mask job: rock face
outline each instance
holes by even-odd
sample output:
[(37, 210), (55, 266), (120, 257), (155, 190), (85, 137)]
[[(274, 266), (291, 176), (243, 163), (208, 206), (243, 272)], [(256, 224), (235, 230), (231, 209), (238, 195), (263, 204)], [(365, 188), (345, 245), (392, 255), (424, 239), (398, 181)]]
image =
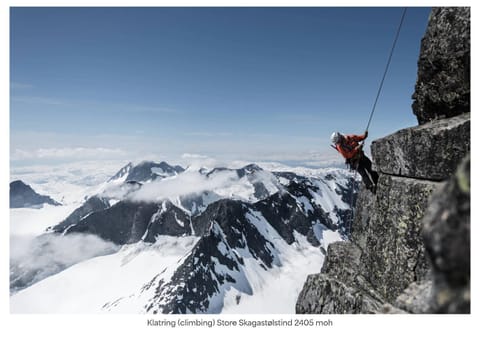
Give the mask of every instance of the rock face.
[(37, 207), (43, 204), (48, 204), (57, 206), (62, 204), (57, 202), (48, 196), (41, 195), (35, 192), (31, 187), (20, 180), (10, 182), (10, 208), (14, 208)]
[(68, 217), (52, 228), (53, 232), (62, 232), (70, 226), (78, 223), (81, 219), (94, 212), (103, 210), (109, 208), (110, 206), (107, 199), (102, 199), (101, 197), (93, 196), (86, 200), (84, 204), (72, 212)]
[(362, 252), (360, 248), (354, 244), (346, 242), (337, 242), (329, 245), (327, 256), (323, 266), (321, 274), (313, 275), (308, 276), (307, 280), (299, 296), (296, 307), (296, 313), (322, 313), (326, 314), (365, 313), (369, 313), (375, 311), (383, 305), (383, 300), (381, 296), (373, 290), (372, 286), (359, 274)]
[(64, 233), (86, 233), (95, 234), (118, 245), (139, 241), (144, 234), (154, 213), (158, 211), (159, 207), (153, 203), (136, 203), (128, 201), (122, 201), (107, 209), (95, 212), (85, 217), (76, 224), (66, 229)]
[(364, 198), (373, 200), (373, 210), (366, 211), (363, 207), (357, 205), (357, 217), (354, 221), (354, 230), (366, 214), (370, 216), (365, 232), (360, 235), (355, 232), (353, 237), (361, 246), (363, 252), (361, 258), (361, 271), (368, 279), (374, 288), (381, 293), (385, 301), (392, 302), (412, 282), (422, 280), (427, 276), (428, 268), (422, 238), (420, 234), (423, 216), (428, 204), (428, 200), (433, 191), (438, 187), (438, 183), (422, 180), (400, 177), (388, 176), (381, 173), (376, 196), (369, 194)]
[[(320, 274), (309, 276), (298, 299), (296, 309), (297, 313), (347, 313), (454, 312), (469, 312), (470, 252), (469, 167), (466, 162), (448, 183), (432, 180), (427, 179), (422, 173), (420, 177), (405, 177), (385, 173), (381, 170), (395, 170), (394, 161), (377, 164), (380, 175), (375, 196), (363, 188), (360, 192), (356, 204), (351, 241), (330, 244), (327, 253), (327, 258)], [(425, 137), (402, 131), (376, 142), (374, 157), (382, 157), (388, 154), (390, 142), (400, 141), (404, 137)], [(456, 145), (464, 155), (469, 153), (469, 137), (458, 136)], [(412, 167), (419, 157), (405, 153), (398, 165)], [(444, 119), (446, 129), (457, 130), (457, 118), (453, 118), (451, 123)], [(435, 167), (425, 165), (421, 172), (435, 171)], [(436, 130), (431, 126), (421, 130)], [(448, 165), (455, 165), (451, 160)]]
[(435, 193), (432, 199), (431, 204), (424, 220), (423, 235), (433, 270), (433, 293), (431, 303), (433, 312), (450, 313), (470, 313), (470, 159), (468, 155), (462, 163), (455, 174), (442, 189)]
[(372, 142), (372, 154), (378, 170), (386, 174), (434, 180), (443, 180), (451, 176), (460, 161), (470, 149), (470, 112), (445, 120), (437, 120), (415, 127), (403, 129), (393, 134)]
[(463, 113), (470, 112), (470, 7), (447, 7), (445, 8), (433, 8), (431, 13), (427, 30), (421, 44), (421, 51), (418, 63), (418, 76), (414, 94), (412, 108), (420, 124), (440, 118), (452, 117)]
[(422, 42), (417, 83), (413, 108), (421, 126), (406, 128), (372, 143), (372, 153), (379, 175), (376, 196), (362, 188), (356, 203), (352, 235), (349, 241), (330, 244), (321, 273), (309, 276), (297, 301), (296, 309), (297, 313), (429, 313), (433, 312), (468, 313), (470, 309), (470, 173), (468, 158), (459, 166), (465, 156), (469, 156), (470, 147), (469, 78), (469, 8), (442, 8), (432, 10), (428, 29)]
[(425, 280), (429, 274), (429, 268), (421, 235), (422, 220), (430, 195), (441, 183), (424, 180), (391, 176), (380, 173), (376, 195), (372, 195), (368, 190), (362, 189), (357, 201), (351, 241), (332, 244), (328, 248), (326, 262), (320, 274), (309, 276), (298, 299), (296, 309), (297, 313), (375, 313), (385, 302), (395, 305), (396, 299), (412, 282)]
[(164, 178), (169, 176), (173, 176), (184, 171), (184, 169), (180, 166), (172, 166), (167, 163), (163, 161), (159, 163), (154, 162), (150, 161), (143, 161), (136, 165), (131, 162), (126, 165), (119, 170), (116, 174), (109, 179), (109, 181), (114, 181), (119, 179), (123, 179), (125, 181), (130, 181), (143, 182), (160, 178)]

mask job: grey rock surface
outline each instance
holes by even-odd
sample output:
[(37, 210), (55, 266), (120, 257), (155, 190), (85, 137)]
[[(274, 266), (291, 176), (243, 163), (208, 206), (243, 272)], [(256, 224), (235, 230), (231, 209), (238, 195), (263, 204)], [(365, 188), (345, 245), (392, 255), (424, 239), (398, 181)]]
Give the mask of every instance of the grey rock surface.
[(153, 215), (147, 228), (146, 235), (144, 239), (145, 242), (155, 242), (159, 235), (184, 236), (192, 234), (193, 229), (190, 217), (187, 213), (176, 206), (167, 200), (161, 203), (161, 208)]
[(10, 183), (10, 208), (14, 208), (37, 207), (43, 204), (48, 204), (56, 206), (62, 205), (48, 196), (42, 195), (35, 192), (31, 187), (20, 180), (17, 180)]
[(153, 215), (159, 208), (157, 204), (153, 203), (138, 203), (127, 201), (121, 201), (110, 208), (92, 213), (70, 227), (65, 232), (66, 234), (73, 233), (86, 233), (98, 235), (105, 240), (110, 241), (119, 245), (138, 241), (142, 238)]
[(81, 206), (73, 211), (68, 217), (52, 228), (53, 232), (62, 232), (70, 226), (78, 223), (81, 219), (94, 212), (100, 211), (106, 209), (110, 207), (108, 200), (98, 196), (92, 196), (85, 201)]
[(470, 155), (463, 160), (456, 172), (444, 187), (433, 196), (430, 207), (424, 220), (424, 224), (422, 233), (430, 260), (433, 267), (433, 292), (431, 304), (433, 312), (448, 313), (470, 313), (470, 180)]
[(322, 313), (326, 314), (339, 313), (343, 314), (346, 313), (352, 314), (357, 313), (372, 313), (376, 310), (381, 307), (384, 302), (367, 281), (359, 275), (361, 251), (356, 245), (350, 242), (337, 242), (329, 245), (326, 259), (322, 268), (322, 273), (308, 276), (303, 288), (299, 296), (296, 306), (296, 313)]
[(426, 280), (422, 282), (412, 282), (396, 299), (394, 305), (400, 310), (410, 313), (420, 314), (421, 313), (430, 313), (431, 311), (430, 302), (432, 290), (432, 280)]
[(418, 62), (418, 73), (413, 100), (412, 109), (420, 124), (440, 118), (452, 117), (470, 111), (470, 7), (440, 7), (432, 9), (427, 29), (421, 44), (420, 54)]
[(394, 304), (398, 296), (413, 282), (425, 280), (429, 274), (429, 267), (420, 233), (423, 217), (428, 205), (429, 196), (442, 184), (437, 182), (390, 176), (381, 174), (379, 179), (376, 196), (362, 188), (358, 197), (353, 225), (353, 233), (350, 242), (336, 243), (329, 246), (326, 259), (320, 274), (309, 276), (297, 301), (296, 309), (297, 313), (375, 313), (386, 303)]
[[(374, 196), (367, 191), (360, 192), (374, 200), (372, 210), (364, 211), (365, 207), (360, 205), (356, 206), (357, 216), (354, 220), (354, 228), (352, 240), (365, 240), (365, 247), (362, 254), (360, 267), (362, 273), (387, 302), (394, 302), (395, 298), (412, 282), (424, 279), (427, 275), (429, 268), (425, 255), (425, 250), (420, 233), (423, 217), (428, 206), (428, 200), (434, 190), (439, 187), (441, 183), (415, 179), (389, 176), (381, 174), (378, 183), (377, 194)], [(357, 226), (362, 223), (361, 215), (370, 215), (370, 220), (367, 226), (362, 226), (363, 234), (357, 233)]]
[(452, 175), (461, 159), (470, 151), (470, 112), (452, 118), (434, 121), (418, 126), (400, 130), (393, 134), (372, 142), (372, 155), (378, 170), (386, 174), (432, 180), (444, 180)]

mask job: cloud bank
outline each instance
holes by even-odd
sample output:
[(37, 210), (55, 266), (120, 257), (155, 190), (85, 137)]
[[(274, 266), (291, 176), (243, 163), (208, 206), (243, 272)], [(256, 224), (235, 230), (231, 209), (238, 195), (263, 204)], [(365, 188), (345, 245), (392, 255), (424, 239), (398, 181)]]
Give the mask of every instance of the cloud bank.
[(236, 173), (231, 171), (220, 171), (213, 174), (208, 177), (195, 169), (189, 169), (180, 175), (158, 181), (154, 181), (150, 183), (143, 185), (142, 188), (130, 195), (130, 199), (136, 201), (159, 201), (165, 199), (172, 199), (181, 196), (208, 191), (219, 191), (228, 192), (230, 187), (238, 186), (238, 178)]
[(109, 254), (118, 251), (119, 247), (94, 235), (86, 234), (74, 234), (64, 235), (53, 233), (49, 233), (37, 237), (33, 239), (29, 240), (13, 235), (10, 236), (10, 292), (14, 293), (42, 280), (67, 268), (72, 265), (97, 256)]

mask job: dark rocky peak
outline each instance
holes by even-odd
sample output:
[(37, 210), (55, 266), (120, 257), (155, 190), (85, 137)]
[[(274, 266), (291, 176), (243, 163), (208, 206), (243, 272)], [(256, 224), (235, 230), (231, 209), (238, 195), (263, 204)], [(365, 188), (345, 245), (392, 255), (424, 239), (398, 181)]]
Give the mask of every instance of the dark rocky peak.
[(318, 222), (327, 228), (336, 231), (339, 227), (331, 219), (328, 213), (323, 211), (322, 209), (311, 202), (311, 196), (307, 195), (300, 195), (297, 197), (288, 192), (278, 192), (265, 199), (254, 204), (255, 209), (259, 211), (269, 223), (281, 236), (289, 245), (295, 241), (295, 231), (307, 237), (308, 241), (314, 246), (318, 246), (319, 242), (313, 230), (313, 225)]
[[(150, 202), (138, 202), (123, 200), (110, 207), (106, 206), (107, 202), (97, 197), (92, 197), (80, 208), (59, 225), (55, 227), (55, 231), (63, 231), (67, 234), (74, 233), (89, 233), (97, 235), (103, 239), (119, 245), (133, 243), (143, 239), (147, 242), (155, 242), (158, 235), (182, 236), (191, 235), (192, 229), (189, 214), (167, 200), (158, 203)], [(89, 214), (84, 214), (90, 209)]]
[(161, 178), (178, 174), (184, 171), (183, 167), (176, 165), (172, 166), (167, 163), (163, 161), (159, 163), (151, 161), (143, 161), (136, 165), (131, 162), (126, 165), (119, 170), (115, 175), (111, 177), (108, 181), (114, 181), (124, 177), (125, 181), (130, 181), (143, 182), (156, 179), (160, 177)]
[(417, 117), (419, 124), (438, 119), (456, 116), (470, 111), (470, 7), (439, 7), (432, 9), (427, 29), (422, 41), (418, 63), (418, 72), (412, 107), (414, 113)]
[[(206, 173), (206, 176), (209, 177), (210, 177), (218, 173), (225, 172), (236, 172), (236, 171), (237, 170), (224, 167), (216, 167)], [(240, 178), (240, 174), (239, 176), (237, 171), (237, 176)], [(205, 169), (202, 171), (205, 172)]]
[(118, 203), (109, 208), (91, 213), (85, 217), (76, 224), (66, 229), (65, 233), (88, 233), (97, 235), (103, 239), (119, 245), (136, 242), (140, 240), (144, 235), (154, 213), (158, 211), (159, 207), (157, 203), (134, 202), (126, 200)]
[[(221, 311), (223, 306), (223, 293), (231, 286), (243, 293), (252, 294), (252, 290), (242, 271), (243, 259), (236, 250), (232, 249), (224, 239), (224, 234), (217, 225), (199, 240), (191, 252), (176, 270), (168, 283), (163, 283), (162, 274), (158, 275), (143, 288), (146, 290), (155, 287), (155, 294), (145, 307), (148, 313), (179, 314), (192, 313), (217, 313)], [(216, 294), (220, 298), (213, 298)]]
[(109, 179), (108, 178), (108, 182), (117, 180), (127, 175), (133, 167), (133, 163), (131, 162), (128, 163), (128, 164), (123, 167), (113, 176)]
[(262, 268), (267, 269), (278, 263), (276, 259), (275, 248), (255, 226), (251, 220), (261, 218), (243, 202), (223, 200), (212, 204), (202, 216), (196, 218), (197, 236), (202, 229), (202, 236), (190, 253), (181, 263), (168, 283), (164, 283), (160, 274), (144, 287), (146, 289), (155, 288), (155, 295), (145, 307), (147, 312), (168, 314), (175, 313), (219, 313), (223, 307), (224, 293), (232, 287), (242, 293), (252, 294), (252, 289), (244, 272), (244, 259), (250, 257)]
[(88, 215), (92, 213), (106, 209), (110, 207), (108, 199), (98, 196), (92, 196), (87, 199), (81, 206), (73, 211), (68, 217), (52, 228), (48, 228), (56, 232), (63, 232), (69, 227), (78, 223), (82, 219)]
[(252, 163), (245, 166), (243, 167), (238, 170), (244, 172), (244, 174), (252, 174), (256, 172), (263, 171), (263, 169), (259, 166), (255, 164)]
[(216, 226), (223, 232), (226, 243), (232, 248), (246, 249), (255, 257), (261, 260), (269, 268), (274, 260), (270, 251), (273, 247), (253, 224), (258, 220), (257, 214), (259, 213), (250, 205), (241, 201), (224, 199), (211, 204), (205, 211), (205, 212), (194, 218), (193, 222), (195, 234), (199, 236), (208, 235)]
[(224, 226), (226, 235), (239, 237), (238, 236), (241, 232), (234, 227), (239, 224), (239, 218), (243, 217), (248, 210), (248, 206), (244, 203), (238, 200), (222, 199), (211, 204), (206, 208), (204, 212), (197, 216), (193, 219), (195, 234), (201, 236), (207, 233), (211, 229), (213, 220), (215, 221), (223, 228)]
[(194, 234), (190, 216), (187, 212), (174, 205), (170, 200), (164, 200), (161, 204), (156, 213), (151, 217), (144, 239), (145, 242), (155, 242), (159, 236), (165, 235), (174, 236), (185, 236)]
[(217, 167), (213, 169), (209, 172), (207, 173), (207, 177), (209, 177), (214, 174), (220, 172), (234, 172), (237, 174), (238, 178), (242, 178), (242, 177), (251, 175), (255, 173), (263, 170), (262, 168), (255, 164), (249, 164), (241, 168), (235, 169), (223, 167)]
[(20, 180), (17, 180), (10, 183), (10, 208), (38, 207), (39, 207), (43, 204), (48, 204), (56, 206), (62, 205), (48, 196), (37, 194), (31, 187)]
[(183, 167), (177, 166), (172, 166), (167, 163), (163, 161), (158, 163), (151, 161), (144, 161), (132, 167), (127, 176), (126, 179), (127, 180), (142, 182), (159, 178), (162, 178), (175, 175), (184, 171)]

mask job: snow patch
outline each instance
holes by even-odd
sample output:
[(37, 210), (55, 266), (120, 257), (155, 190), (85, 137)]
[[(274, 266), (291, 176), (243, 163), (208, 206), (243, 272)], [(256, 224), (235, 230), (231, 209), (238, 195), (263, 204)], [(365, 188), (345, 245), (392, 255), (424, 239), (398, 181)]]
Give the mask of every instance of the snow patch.
[[(143, 308), (153, 292), (146, 289), (146, 293), (136, 294), (147, 282), (158, 276), (162, 279), (168, 280), (184, 255), (190, 251), (198, 240), (197, 236), (182, 237), (160, 236), (155, 244), (147, 244), (141, 241), (135, 244), (125, 246), (119, 251), (113, 254), (90, 259), (77, 264), (57, 274), (47, 278), (10, 297), (10, 309), (12, 313), (100, 313), (105, 312), (115, 304), (114, 312), (123, 313), (140, 313), (144, 312)], [(121, 301), (117, 301), (120, 296), (124, 296)]]

